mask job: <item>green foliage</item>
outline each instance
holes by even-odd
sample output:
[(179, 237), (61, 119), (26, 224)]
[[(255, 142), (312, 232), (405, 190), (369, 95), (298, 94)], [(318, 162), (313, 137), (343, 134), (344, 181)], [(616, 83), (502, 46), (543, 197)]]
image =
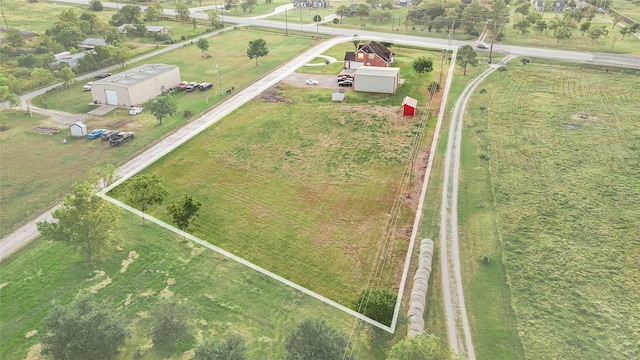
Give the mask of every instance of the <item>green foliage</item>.
[(452, 360), (457, 358), (454, 353), (445, 342), (435, 335), (431, 335), (429, 336), (420, 334), (410, 338), (406, 337), (392, 347), (387, 353), (386, 360)]
[(204, 52), (208, 50), (209, 48), (209, 44), (208, 40), (204, 38), (200, 38), (197, 42), (196, 44), (198, 49), (200, 49), (202, 53), (203, 58), (204, 56)]
[(75, 47), (84, 40), (84, 33), (75, 25), (70, 24), (59, 32), (53, 35), (53, 38), (67, 50)]
[(389, 288), (377, 288), (375, 289), (364, 289), (361, 295), (359, 296), (355, 306), (358, 311), (364, 315), (385, 325), (390, 326), (392, 321), (397, 297), (397, 292)]
[(558, 43), (562, 40), (570, 38), (572, 34), (572, 30), (569, 26), (563, 25), (561, 25), (554, 30), (554, 36), (557, 40), (557, 44)]
[(103, 6), (100, 0), (91, 0), (90, 4), (89, 9), (93, 11), (101, 11), (103, 10)]
[(216, 11), (212, 10), (208, 12), (208, 17), (209, 25), (213, 28), (215, 29), (223, 27), (223, 23), (222, 23), (220, 14)]
[(467, 65), (477, 66), (478, 62), (477, 54), (473, 47), (469, 45), (465, 45), (460, 47), (457, 54), (456, 60), (459, 65), (463, 67), (464, 75), (466, 74)]
[(144, 108), (152, 114), (158, 121), (161, 126), (163, 119), (169, 116), (174, 115), (177, 111), (177, 104), (174, 98), (171, 94), (165, 94), (156, 97), (150, 100), (144, 104)]
[(152, 314), (152, 325), (150, 333), (153, 345), (162, 351), (173, 352), (176, 347), (176, 342), (181, 341), (190, 341), (193, 336), (192, 331), (192, 312), (185, 302), (182, 302), (174, 297), (169, 298), (171, 299), (164, 300), (155, 308)]
[(74, 187), (74, 193), (66, 196), (61, 205), (52, 212), (52, 216), (57, 222), (42, 221), (37, 223), (38, 230), (44, 238), (54, 241), (59, 241), (75, 248), (89, 260), (93, 259), (119, 243), (118, 234), (118, 221), (120, 213), (119, 208), (94, 194), (94, 188), (88, 184), (79, 184)]
[(349, 16), (351, 12), (349, 7), (347, 5), (341, 4), (343, 5), (339, 5), (336, 10), (336, 15), (340, 16), (340, 22), (342, 22), (342, 21), (345, 16)]
[(176, 3), (175, 8), (176, 14), (177, 14), (176, 18), (180, 21), (187, 22), (189, 22), (191, 18), (188, 6), (186, 4), (182, 3)]
[(23, 37), (19, 30), (14, 28), (11, 28), (5, 32), (5, 38), (9, 45), (15, 48), (18, 48), (24, 46), (25, 42)]
[(223, 340), (212, 338), (207, 339), (195, 349), (195, 354), (194, 359), (199, 360), (247, 360), (247, 346), (244, 340), (241, 336), (234, 334), (229, 334), (225, 340)]
[(510, 22), (509, 17), (509, 10), (504, 0), (497, 0), (492, 3), (487, 15), (487, 19), (491, 19), (497, 23), (498, 25), (502, 25), (506, 24)]
[(156, 204), (162, 204), (168, 193), (164, 188), (163, 181), (156, 173), (152, 174), (139, 174), (132, 178), (127, 184), (126, 192), (129, 200), (137, 206), (140, 211), (145, 212), (149, 206)]
[(114, 357), (130, 335), (126, 320), (107, 303), (95, 301), (91, 294), (87, 293), (76, 296), (70, 304), (55, 306), (44, 322), (44, 336), (42, 340), (42, 354), (52, 356), (55, 360), (90, 359), (110, 359)]
[(185, 194), (182, 198), (180, 202), (172, 202), (167, 208), (168, 213), (172, 216), (173, 221), (180, 230), (187, 231), (189, 230), (189, 227), (192, 222), (198, 215), (198, 211), (202, 205), (199, 201), (193, 200), (193, 197)]
[(427, 73), (433, 71), (433, 60), (430, 58), (426, 58), (428, 57), (420, 56), (422, 57), (415, 58), (412, 63), (412, 68), (413, 66), (414, 71), (420, 74)]
[(159, 3), (154, 3), (150, 5), (144, 10), (144, 20), (149, 22), (152, 24), (154, 20), (155, 21), (159, 19), (162, 14), (164, 9), (162, 5)]
[(287, 354), (283, 360), (304, 360), (308, 359), (319, 360), (333, 360), (340, 359), (353, 360), (349, 340), (346, 335), (334, 329), (327, 325), (324, 319), (307, 319), (298, 326), (287, 338), (285, 346)]
[(523, 65), (523, 66), (528, 64), (532, 61), (528, 58), (524, 57), (520, 59), (520, 61)]
[[(362, 3), (360, 3), (356, 5), (355, 11), (355, 15), (359, 16), (361, 20), (364, 17), (368, 16), (370, 11), (370, 7), (366, 4)], [(349, 15), (348, 13), (345, 15)]]
[(70, 86), (72, 82), (75, 78), (75, 74), (71, 68), (67, 66), (64, 66), (58, 73), (58, 77), (62, 80), (65, 85), (66, 86)]
[(530, 23), (528, 19), (524, 18), (513, 24), (513, 28), (521, 32), (521, 35), (524, 35), (529, 32), (529, 28), (531, 28), (532, 24)]
[(465, 7), (461, 14), (464, 24), (471, 24), (472, 28), (478, 25), (484, 24), (486, 22), (488, 14), (488, 10), (477, 1), (479, 0), (473, 0), (470, 4)]
[(247, 56), (251, 59), (256, 58), (256, 66), (258, 66), (258, 58), (266, 56), (268, 53), (267, 45), (264, 39), (256, 39), (258, 40), (253, 40), (249, 42), (249, 46), (247, 50)]

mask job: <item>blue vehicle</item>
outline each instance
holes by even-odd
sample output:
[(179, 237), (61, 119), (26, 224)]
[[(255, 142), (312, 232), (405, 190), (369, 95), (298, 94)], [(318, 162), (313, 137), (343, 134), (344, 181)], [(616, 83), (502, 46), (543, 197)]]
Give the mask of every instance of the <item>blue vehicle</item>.
[(106, 129), (95, 129), (90, 133), (86, 136), (90, 139), (93, 139), (98, 138), (104, 133), (108, 130)]

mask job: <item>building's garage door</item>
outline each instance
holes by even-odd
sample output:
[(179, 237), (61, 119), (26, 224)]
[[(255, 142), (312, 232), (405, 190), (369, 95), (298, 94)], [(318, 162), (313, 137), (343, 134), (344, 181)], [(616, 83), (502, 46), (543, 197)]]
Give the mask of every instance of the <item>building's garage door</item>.
[(112, 90), (105, 90), (105, 93), (108, 106), (109, 105), (117, 105), (118, 103), (117, 95), (116, 91)]

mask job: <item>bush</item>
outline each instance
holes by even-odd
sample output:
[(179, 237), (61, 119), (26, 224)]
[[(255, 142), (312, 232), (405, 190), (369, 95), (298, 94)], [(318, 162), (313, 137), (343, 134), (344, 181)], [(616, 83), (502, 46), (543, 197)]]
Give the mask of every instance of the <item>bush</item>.
[(103, 6), (101, 2), (98, 0), (92, 0), (90, 3), (89, 9), (93, 11), (101, 11), (103, 10)]
[(185, 117), (191, 117), (193, 114), (193, 112), (189, 110), (184, 110), (183, 115)]
[(341, 21), (337, 18), (335, 18), (331, 21), (335, 24), (337, 24)]
[(169, 34), (163, 33), (158, 32), (153, 35), (154, 40), (159, 41), (169, 41), (171, 40), (171, 36)]

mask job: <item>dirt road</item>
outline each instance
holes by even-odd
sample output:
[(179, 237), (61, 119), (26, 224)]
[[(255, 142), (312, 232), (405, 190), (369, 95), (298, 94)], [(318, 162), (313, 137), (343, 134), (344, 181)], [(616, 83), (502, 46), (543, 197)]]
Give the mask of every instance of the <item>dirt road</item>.
[[(493, 65), (472, 81), (465, 89), (455, 104), (449, 132), (445, 160), (445, 169), (441, 207), (440, 245), (442, 284), (443, 291), (449, 343), (452, 349), (466, 358), (472, 360), (476, 359), (472, 342), (465, 304), (460, 267), (460, 261), (458, 243), (458, 232), (457, 207), (463, 119), (467, 102), (475, 89), (482, 81), (502, 64)], [(503, 60), (505, 63), (510, 57)]]

